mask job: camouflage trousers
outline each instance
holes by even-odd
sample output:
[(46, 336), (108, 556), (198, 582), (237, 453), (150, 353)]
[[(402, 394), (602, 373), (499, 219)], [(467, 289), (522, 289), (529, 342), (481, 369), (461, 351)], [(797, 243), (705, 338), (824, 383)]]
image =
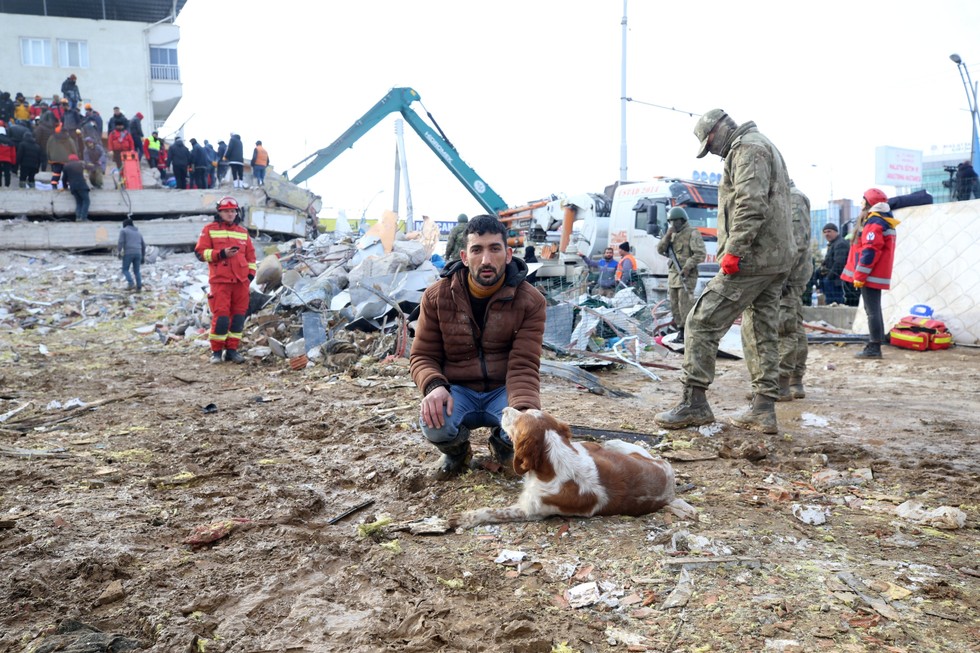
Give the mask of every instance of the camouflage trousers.
[(743, 352), (751, 379), (753, 393), (778, 398), (778, 340), (779, 302), (786, 273), (771, 275), (725, 275), (719, 272), (708, 284), (687, 317), (685, 329), (685, 352), (681, 381), (688, 386), (707, 388), (714, 380), (717, 352), (720, 341), (738, 317), (742, 315), (741, 329)]
[[(669, 299), (675, 325), (679, 327), (683, 327), (687, 317), (694, 304), (694, 294), (697, 283), (697, 276), (682, 280), (677, 278), (676, 283), (673, 277), (670, 278)], [(682, 286), (673, 286), (674, 283), (684, 284)]]
[(802, 295), (807, 285), (790, 285), (780, 301), (779, 312), (779, 377), (801, 377), (805, 374), (808, 349), (806, 334), (803, 324)]

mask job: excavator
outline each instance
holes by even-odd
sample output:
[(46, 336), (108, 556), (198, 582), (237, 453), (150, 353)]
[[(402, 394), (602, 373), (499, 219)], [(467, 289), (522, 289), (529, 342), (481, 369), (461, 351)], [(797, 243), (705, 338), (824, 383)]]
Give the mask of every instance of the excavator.
[(426, 145), (431, 149), (488, 213), (496, 215), (507, 208), (506, 202), (468, 165), (462, 160), (431, 114), (425, 113), (434, 125), (434, 129), (411, 107), (412, 103), (420, 101), (420, 95), (414, 89), (406, 87), (395, 87), (330, 145), (312, 154), (295, 165), (294, 168), (312, 159), (291, 181), (295, 184), (308, 180), (329, 164), (390, 113), (400, 113), (404, 119), (415, 131)]

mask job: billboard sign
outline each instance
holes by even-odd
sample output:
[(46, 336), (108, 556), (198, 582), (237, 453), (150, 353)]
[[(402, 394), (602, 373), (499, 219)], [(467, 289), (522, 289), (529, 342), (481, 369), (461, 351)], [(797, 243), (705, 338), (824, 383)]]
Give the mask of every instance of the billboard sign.
[(922, 185), (922, 152), (918, 150), (903, 149), (887, 146), (876, 147), (876, 169), (875, 180), (876, 184), (903, 187), (918, 186)]

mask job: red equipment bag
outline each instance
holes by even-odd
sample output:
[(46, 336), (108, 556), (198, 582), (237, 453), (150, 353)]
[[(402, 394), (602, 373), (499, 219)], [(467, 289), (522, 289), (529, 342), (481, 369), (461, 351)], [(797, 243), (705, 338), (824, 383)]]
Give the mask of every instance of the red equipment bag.
[(920, 351), (946, 349), (953, 344), (952, 336), (948, 331), (944, 322), (927, 317), (911, 316), (902, 317), (896, 326), (889, 333), (890, 343), (895, 346)]

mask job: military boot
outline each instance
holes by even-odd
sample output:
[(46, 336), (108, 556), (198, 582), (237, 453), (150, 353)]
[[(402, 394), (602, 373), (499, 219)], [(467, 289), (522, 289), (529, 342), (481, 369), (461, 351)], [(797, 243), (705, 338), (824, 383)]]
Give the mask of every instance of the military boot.
[(793, 399), (802, 399), (806, 397), (802, 376), (791, 376), (789, 379), (789, 386)]
[(790, 385), (790, 378), (788, 377), (780, 376), (778, 380), (779, 386), (779, 395), (777, 401), (783, 402), (784, 401), (792, 401), (794, 397)]
[(669, 429), (678, 429), (693, 426), (698, 426), (713, 423), (714, 417), (705, 395), (705, 389), (691, 386), (685, 386), (683, 396), (680, 403), (670, 410), (656, 414), (653, 419), (659, 426)]
[(778, 432), (775, 408), (775, 400), (764, 395), (756, 394), (753, 399), (752, 406), (730, 418), (732, 424), (741, 428), (758, 431), (765, 433), (774, 434)]
[(504, 435), (500, 427), (494, 427), (488, 440), (488, 444), (496, 462), (502, 466), (506, 471), (513, 471), (514, 445), (509, 439), (505, 439)]
[(881, 347), (881, 343), (868, 342), (862, 351), (858, 352), (855, 356), (855, 358), (870, 359), (882, 359)]
[(222, 362), (223, 352), (221, 351), (214, 351), (211, 355), (209, 362), (212, 364), (217, 364)]

